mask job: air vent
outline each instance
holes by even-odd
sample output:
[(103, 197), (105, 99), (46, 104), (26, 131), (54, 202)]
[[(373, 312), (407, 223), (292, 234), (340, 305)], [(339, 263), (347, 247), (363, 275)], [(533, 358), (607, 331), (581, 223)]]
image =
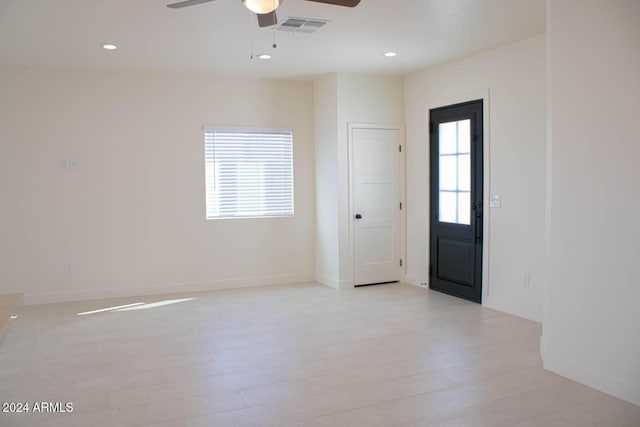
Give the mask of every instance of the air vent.
[(319, 19), (303, 18), (287, 17), (278, 25), (277, 30), (281, 31), (285, 31), (295, 33), (313, 33), (317, 31), (323, 27), (331, 21)]

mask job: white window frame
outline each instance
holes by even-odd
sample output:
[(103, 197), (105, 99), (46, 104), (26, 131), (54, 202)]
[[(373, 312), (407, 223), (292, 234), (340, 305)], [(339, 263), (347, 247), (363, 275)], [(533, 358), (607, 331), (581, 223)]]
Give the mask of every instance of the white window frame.
[[(205, 216), (207, 220), (253, 218), (277, 218), (294, 216), (294, 181), (293, 130), (289, 128), (257, 127), (237, 127), (203, 126), (205, 157)], [(249, 150), (249, 145), (254, 145), (257, 151)]]

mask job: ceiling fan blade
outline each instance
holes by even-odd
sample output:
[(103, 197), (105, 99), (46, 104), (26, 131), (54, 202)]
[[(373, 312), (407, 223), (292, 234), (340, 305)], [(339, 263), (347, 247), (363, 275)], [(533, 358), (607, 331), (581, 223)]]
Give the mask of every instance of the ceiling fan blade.
[(274, 11), (264, 14), (257, 14), (258, 20), (258, 24), (260, 28), (272, 26), (278, 23), (278, 22), (275, 10)]
[(168, 8), (177, 9), (185, 7), (192, 6), (208, 2), (215, 1), (213, 0), (187, 0), (179, 2), (170, 4), (167, 5)]
[(306, 0), (315, 2), (328, 4), (342, 6), (349, 7), (353, 7), (357, 6), (360, 2), (362, 0)]

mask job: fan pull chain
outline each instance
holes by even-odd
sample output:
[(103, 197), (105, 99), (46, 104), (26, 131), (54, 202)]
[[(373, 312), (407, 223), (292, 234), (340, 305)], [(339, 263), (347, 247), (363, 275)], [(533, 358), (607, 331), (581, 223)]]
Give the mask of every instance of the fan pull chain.
[(254, 33), (253, 28), (254, 28), (252, 16), (254, 14), (250, 13), (249, 14), (249, 23), (250, 43), (250, 59), (253, 60), (254, 58)]
[(274, 27), (273, 34), (273, 43), (272, 48), (277, 48), (276, 35), (276, 30)]

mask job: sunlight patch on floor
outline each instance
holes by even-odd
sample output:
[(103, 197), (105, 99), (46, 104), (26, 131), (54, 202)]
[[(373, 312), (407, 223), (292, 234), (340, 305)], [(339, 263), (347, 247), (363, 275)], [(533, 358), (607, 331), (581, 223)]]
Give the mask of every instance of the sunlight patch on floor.
[(143, 305), (139, 305), (120, 309), (113, 311), (120, 311), (143, 310), (153, 308), (184, 302), (196, 299), (197, 298), (186, 298), (184, 299), (180, 299), (168, 300), (151, 303), (143, 303)]
[(179, 299), (167, 300), (150, 303), (140, 302), (117, 306), (109, 307), (101, 309), (77, 313), (80, 316), (100, 313), (107, 312), (118, 312), (136, 310), (140, 310), (154, 308), (189, 301), (197, 298), (185, 298), (183, 299)]

